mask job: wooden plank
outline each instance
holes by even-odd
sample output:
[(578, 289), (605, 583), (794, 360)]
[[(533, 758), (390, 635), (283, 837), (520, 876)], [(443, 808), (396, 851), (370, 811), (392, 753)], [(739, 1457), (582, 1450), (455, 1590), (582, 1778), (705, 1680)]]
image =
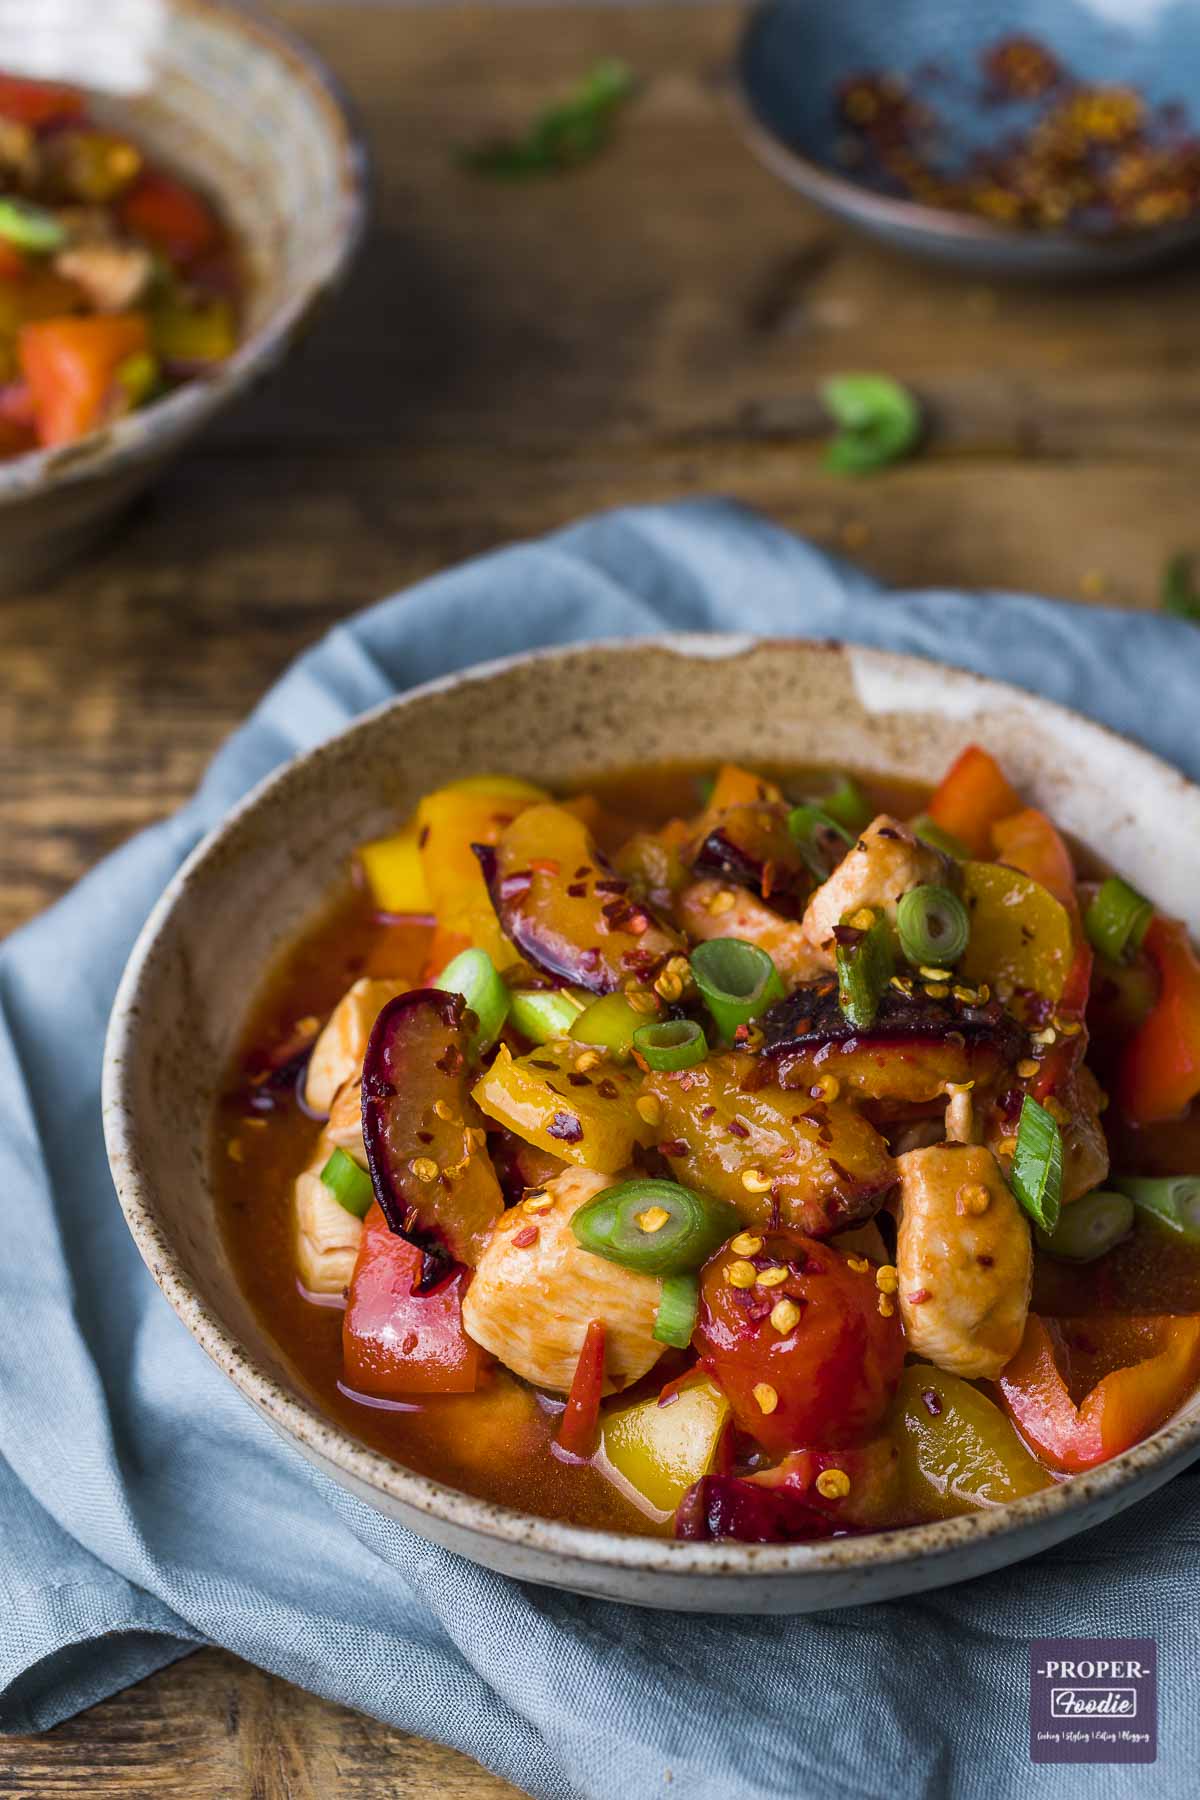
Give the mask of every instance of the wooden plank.
[(319, 1700), (218, 1650), (206, 1650), (191, 1656), (39, 1738), (0, 1739), (0, 1793), (15, 1800), (179, 1800), (378, 1800), (384, 1793), (392, 1800), (519, 1800), (519, 1790), (455, 1752), (399, 1732), (348, 1709)]

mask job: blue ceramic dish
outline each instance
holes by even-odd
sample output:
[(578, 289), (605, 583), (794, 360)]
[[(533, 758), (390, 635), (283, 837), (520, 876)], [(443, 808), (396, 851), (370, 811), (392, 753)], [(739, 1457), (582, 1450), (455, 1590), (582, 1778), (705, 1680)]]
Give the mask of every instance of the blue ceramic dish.
[(1181, 104), (1200, 132), (1200, 108), (1192, 101), (1200, 78), (1200, 5), (1187, 0), (939, 0), (767, 0), (750, 17), (738, 51), (736, 72), (747, 136), (765, 164), (821, 208), (896, 248), (981, 273), (1054, 278), (1131, 272), (1174, 259), (1200, 242), (1200, 214), (1166, 226), (1092, 235), (1078, 230), (1034, 231), (885, 194), (849, 173), (839, 155), (840, 128), (833, 99), (843, 80), (869, 71), (911, 74), (933, 65), (957, 79), (939, 87), (935, 104), (953, 139), (952, 161), (991, 144), (1014, 128), (1012, 114), (982, 107), (970, 98), (982, 52), (1013, 34), (1034, 38), (1086, 83), (1131, 85), (1153, 106)]

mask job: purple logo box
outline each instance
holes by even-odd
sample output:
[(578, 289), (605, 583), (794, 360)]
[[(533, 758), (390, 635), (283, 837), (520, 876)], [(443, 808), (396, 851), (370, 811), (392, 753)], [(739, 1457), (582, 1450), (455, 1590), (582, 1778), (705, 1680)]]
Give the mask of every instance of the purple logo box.
[(1030, 1644), (1030, 1752), (1033, 1763), (1152, 1763), (1157, 1756), (1157, 1657), (1155, 1640), (1131, 1638), (1113, 1639), (1037, 1639)]

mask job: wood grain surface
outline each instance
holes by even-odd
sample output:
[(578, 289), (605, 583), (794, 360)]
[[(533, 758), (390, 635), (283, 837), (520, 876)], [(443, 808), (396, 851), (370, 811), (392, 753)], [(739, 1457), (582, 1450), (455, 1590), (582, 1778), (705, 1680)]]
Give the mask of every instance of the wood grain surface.
[[(293, 656), (348, 611), (468, 555), (617, 503), (715, 491), (731, 492), (898, 583), (1015, 587), (1139, 606), (1154, 605), (1165, 557), (1200, 540), (1196, 506), (1200, 388), (1200, 275), (1192, 268), (1136, 283), (1045, 291), (985, 285), (910, 265), (841, 233), (761, 170), (741, 144), (724, 73), (739, 17), (736, 7), (381, 8), (336, 2), (278, 8), (326, 54), (357, 103), (374, 148), (376, 225), (348, 289), (284, 374), (213, 431), (93, 558), (43, 590), (0, 602), (0, 933), (47, 905), (102, 854), (185, 798), (213, 750)], [(0, 1793), (33, 1800), (69, 1795), (493, 1796), (514, 1791), (458, 1758), (296, 1692), (213, 1651), (180, 1664), (37, 1742), (0, 1745)], [(495, 127), (518, 125), (601, 54), (625, 57), (644, 84), (605, 156), (568, 177), (505, 187), (457, 168), (453, 150)], [(826, 372), (882, 367), (916, 387), (931, 413), (930, 441), (919, 459), (870, 482), (838, 479), (822, 471), (816, 385)]]

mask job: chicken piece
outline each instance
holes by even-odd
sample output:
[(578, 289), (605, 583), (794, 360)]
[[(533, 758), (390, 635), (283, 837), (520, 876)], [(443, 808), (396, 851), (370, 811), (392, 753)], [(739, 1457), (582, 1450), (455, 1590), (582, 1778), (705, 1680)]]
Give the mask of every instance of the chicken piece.
[(665, 1348), (652, 1335), (661, 1292), (660, 1280), (625, 1269), (580, 1247), (569, 1222), (576, 1211), (612, 1182), (612, 1178), (589, 1170), (571, 1168), (503, 1215), (486, 1244), (463, 1300), (462, 1317), (468, 1335), (516, 1373), (539, 1388), (568, 1392), (590, 1321), (605, 1323), (606, 1367), (604, 1393), (619, 1392), (648, 1372)]
[(824, 957), (814, 949), (801, 924), (782, 917), (752, 892), (715, 877), (706, 877), (692, 883), (680, 894), (676, 910), (679, 923), (693, 940), (734, 937), (756, 944), (770, 956), (786, 987), (792, 988), (815, 977), (827, 967)]
[(305, 1101), (314, 1112), (325, 1114), (330, 1112), (336, 1095), (347, 1081), (360, 1077), (365, 1050), (374, 1022), (388, 1001), (410, 988), (406, 981), (362, 977), (354, 983), (338, 1003), (315, 1043), (306, 1074)]
[(137, 304), (150, 284), (154, 271), (154, 264), (150, 253), (139, 246), (114, 243), (95, 243), (69, 246), (59, 252), (54, 261), (55, 271), (77, 284), (99, 312), (121, 312)]
[(918, 841), (904, 824), (883, 813), (868, 826), (832, 874), (813, 894), (804, 913), (803, 928), (806, 941), (816, 953), (818, 966), (828, 969), (837, 965), (831, 935), (845, 917), (863, 908), (872, 908), (894, 922), (899, 901), (910, 889), (926, 883), (944, 884), (948, 861), (940, 852)]
[(321, 1180), (319, 1175), (334, 1147), (327, 1134), (322, 1134), (312, 1164), (296, 1179), (294, 1193), (295, 1256), (300, 1283), (312, 1294), (343, 1295), (351, 1282), (363, 1229), (362, 1221), (343, 1207)]
[(332, 1146), (340, 1148), (364, 1169), (368, 1167), (362, 1127), (361, 1078), (355, 1077), (338, 1089), (331, 1107), (324, 1134)]
[(910, 1350), (949, 1372), (971, 1379), (996, 1377), (1017, 1350), (1024, 1331), (1032, 1284), (1032, 1247), (1029, 1226), (989, 1150), (982, 1146), (946, 1144), (911, 1151), (898, 1158), (901, 1183), (896, 1265), (901, 1313)]

